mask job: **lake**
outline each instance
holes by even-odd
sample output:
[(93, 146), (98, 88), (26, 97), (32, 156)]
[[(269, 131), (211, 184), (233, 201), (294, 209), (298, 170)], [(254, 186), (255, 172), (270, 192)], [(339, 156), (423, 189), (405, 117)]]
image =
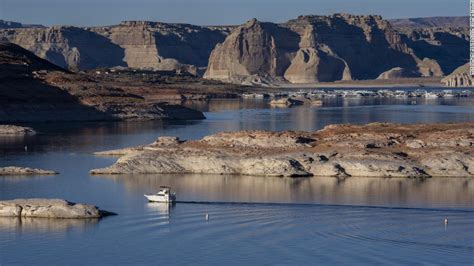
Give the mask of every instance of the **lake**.
[[(196, 175), (168, 175), (90, 176), (87, 171), (112, 164), (116, 159), (93, 156), (93, 152), (150, 143), (160, 136), (171, 135), (186, 139), (197, 139), (216, 132), (249, 129), (284, 130), (316, 130), (333, 123), (354, 123), (363, 124), (372, 122), (427, 123), (474, 121), (474, 98), (420, 99), (371, 98), (347, 99), (325, 99), (324, 107), (301, 106), (287, 109), (270, 108), (266, 100), (214, 100), (210, 102), (194, 102), (187, 105), (205, 111), (206, 120), (185, 122), (48, 123), (29, 124), (40, 133), (34, 136), (0, 138), (0, 166), (16, 165), (48, 169), (60, 172), (58, 176), (36, 177), (0, 177), (0, 199), (43, 197), (48, 198), (63, 198), (70, 201), (93, 204), (119, 215), (96, 220), (65, 220), (0, 218), (0, 265), (19, 264), (149, 264), (153, 263), (230, 265), (241, 264), (396, 264), (474, 264), (474, 180), (463, 178), (402, 179), (398, 178), (291, 178)], [(179, 202), (171, 206), (147, 202), (143, 194), (156, 192), (161, 185), (170, 185), (177, 193)], [(449, 218), (449, 225), (444, 224), (444, 218)], [(205, 219), (206, 212), (211, 219)]]

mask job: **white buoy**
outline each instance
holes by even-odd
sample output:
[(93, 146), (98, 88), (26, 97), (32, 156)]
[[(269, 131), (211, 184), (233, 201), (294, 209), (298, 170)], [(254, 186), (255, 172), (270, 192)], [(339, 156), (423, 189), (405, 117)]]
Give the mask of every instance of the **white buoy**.
[(447, 225), (448, 225), (448, 218), (445, 218), (444, 220), (444, 224)]
[(28, 149), (28, 148), (25, 144), (24, 150), (27, 151)]
[(207, 212), (205, 215), (205, 220), (208, 221), (209, 219), (209, 215)]

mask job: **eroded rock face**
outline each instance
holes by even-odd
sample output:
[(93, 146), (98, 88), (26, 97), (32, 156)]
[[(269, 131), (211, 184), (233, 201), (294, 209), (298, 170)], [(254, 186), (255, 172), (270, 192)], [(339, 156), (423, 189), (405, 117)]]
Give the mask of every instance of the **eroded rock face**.
[(64, 68), (77, 69), (86, 69), (113, 66), (126, 66), (125, 62), (122, 60), (124, 56), (124, 52), (122, 48), (104, 37), (98, 34), (79, 27), (65, 26), (54, 26), (47, 28), (33, 28), (9, 29), (0, 31), (0, 35), (9, 41), (18, 45), (32, 52), (38, 56)]
[(423, 125), (404, 125), (375, 123), (363, 126), (347, 125), (328, 126), (322, 130), (315, 132), (290, 132), (247, 131), (220, 133), (206, 137), (197, 141), (159, 141), (150, 145), (98, 153), (100, 155), (120, 156), (118, 161), (110, 167), (92, 170), (91, 174), (141, 174), (174, 173), (233, 174), (263, 176), (333, 176), (340, 177), (359, 176), (382, 177), (474, 177), (474, 123)]
[(78, 204), (59, 199), (15, 199), (17, 200), (0, 201), (0, 217), (5, 217), (46, 218), (65, 218), (74, 219), (82, 218), (80, 219), (89, 218), (99, 218), (103, 216), (111, 214), (107, 212), (99, 210), (96, 206), (83, 204)]
[(422, 76), (443, 76), (453, 72), (457, 68), (463, 65), (469, 58), (469, 28), (422, 28), (420, 29), (411, 29), (399, 30), (403, 40), (407, 45), (420, 60), (417, 61), (418, 69)]
[(303, 83), (326, 82), (341, 80), (375, 79), (380, 76), (392, 76), (395, 68), (400, 68), (411, 76), (441, 76), (468, 57), (465, 47), (469, 44), (465, 36), (459, 36), (458, 32), (443, 30), (411, 30), (402, 34), (393, 28), (390, 23), (379, 16), (360, 16), (345, 14), (337, 14), (330, 16), (302, 16), (282, 24), (264, 23), (253, 19), (233, 30), (223, 43), (217, 45), (211, 54), (205, 78), (237, 82), (259, 77), (271, 81), (287, 80), (292, 83)]
[(143, 21), (127, 21), (113, 26), (85, 28), (66, 26), (57, 26), (46, 28), (24, 28), (0, 30), (0, 36), (31, 51), (37, 55), (65, 68), (78, 69), (90, 69), (104, 67), (125, 66), (133, 68), (146, 68), (158, 70), (182, 70), (190, 72), (196, 71), (194, 66), (201, 67), (207, 65), (209, 55), (215, 44), (223, 40), (228, 30), (224, 28), (211, 28), (182, 24), (173, 24)]
[(297, 52), (298, 47), (299, 37), (296, 33), (283, 26), (272, 23), (263, 23), (253, 19), (232, 31), (223, 43), (217, 44), (210, 57), (208, 68), (205, 74), (206, 78), (227, 80), (240, 79), (244, 80), (252, 77), (253, 75), (265, 78), (283, 77), (285, 71), (289, 66), (291, 62), (288, 55)]
[(54, 171), (39, 169), (34, 168), (20, 167), (11, 166), (9, 167), (0, 167), (0, 176), (22, 176), (43, 175), (57, 175), (58, 173)]
[(442, 81), (446, 86), (451, 87), (470, 87), (474, 86), (474, 77), (471, 76), (470, 71), (470, 63), (468, 63), (458, 68), (451, 74), (444, 78)]
[(36, 131), (29, 127), (25, 127), (12, 125), (0, 125), (0, 136), (18, 136), (35, 135), (36, 133)]

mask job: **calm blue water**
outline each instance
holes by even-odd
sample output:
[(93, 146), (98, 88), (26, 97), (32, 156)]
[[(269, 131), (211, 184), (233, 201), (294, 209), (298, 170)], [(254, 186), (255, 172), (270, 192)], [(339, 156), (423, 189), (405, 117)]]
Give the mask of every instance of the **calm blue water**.
[[(461, 178), (445, 179), (404, 179), (350, 178), (343, 180), (332, 178), (304, 178), (300, 179), (201, 175), (183, 175), (90, 176), (87, 171), (112, 164), (115, 159), (92, 156), (91, 152), (149, 143), (163, 135), (175, 135), (185, 139), (193, 139), (217, 132), (246, 129), (291, 130), (315, 130), (332, 123), (396, 122), (401, 123), (474, 121), (474, 99), (451, 99), (419, 100), (415, 106), (409, 100), (352, 99), (327, 102), (326, 108), (300, 107), (288, 109), (270, 109), (264, 101), (214, 101), (208, 104), (192, 104), (205, 112), (208, 120), (164, 125), (156, 122), (50, 124), (32, 124), (41, 134), (25, 138), (0, 138), (0, 166), (13, 165), (37, 167), (59, 171), (61, 175), (49, 177), (0, 177), (0, 199), (27, 198), (32, 197), (63, 198), (73, 201), (94, 204), (120, 215), (99, 220), (0, 219), (0, 264), (159, 264), (294, 264), (386, 264), (474, 264), (474, 180)], [(171, 185), (177, 192), (180, 202), (170, 207), (147, 203), (142, 194), (155, 192), (161, 185)], [(444, 226), (443, 219), (449, 217), (449, 226)], [(210, 213), (210, 221), (204, 219), (205, 213)], [(28, 152), (23, 151), (28, 144)]]

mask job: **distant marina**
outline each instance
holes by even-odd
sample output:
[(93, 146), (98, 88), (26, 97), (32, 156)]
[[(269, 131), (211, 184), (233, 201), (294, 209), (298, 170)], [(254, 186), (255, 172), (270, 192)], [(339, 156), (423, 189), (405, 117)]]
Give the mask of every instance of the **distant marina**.
[(447, 98), (459, 98), (474, 97), (474, 91), (465, 89), (461, 90), (445, 89), (399, 89), (395, 90), (387, 89), (368, 89), (364, 90), (344, 89), (318, 89), (314, 90), (304, 90), (270, 93), (246, 93), (242, 94), (242, 98), (251, 99), (261, 99), (270, 98), (270, 99), (286, 97), (295, 98), (320, 99), (325, 98), (361, 98), (365, 97), (384, 98), (422, 98), (426, 99)]

